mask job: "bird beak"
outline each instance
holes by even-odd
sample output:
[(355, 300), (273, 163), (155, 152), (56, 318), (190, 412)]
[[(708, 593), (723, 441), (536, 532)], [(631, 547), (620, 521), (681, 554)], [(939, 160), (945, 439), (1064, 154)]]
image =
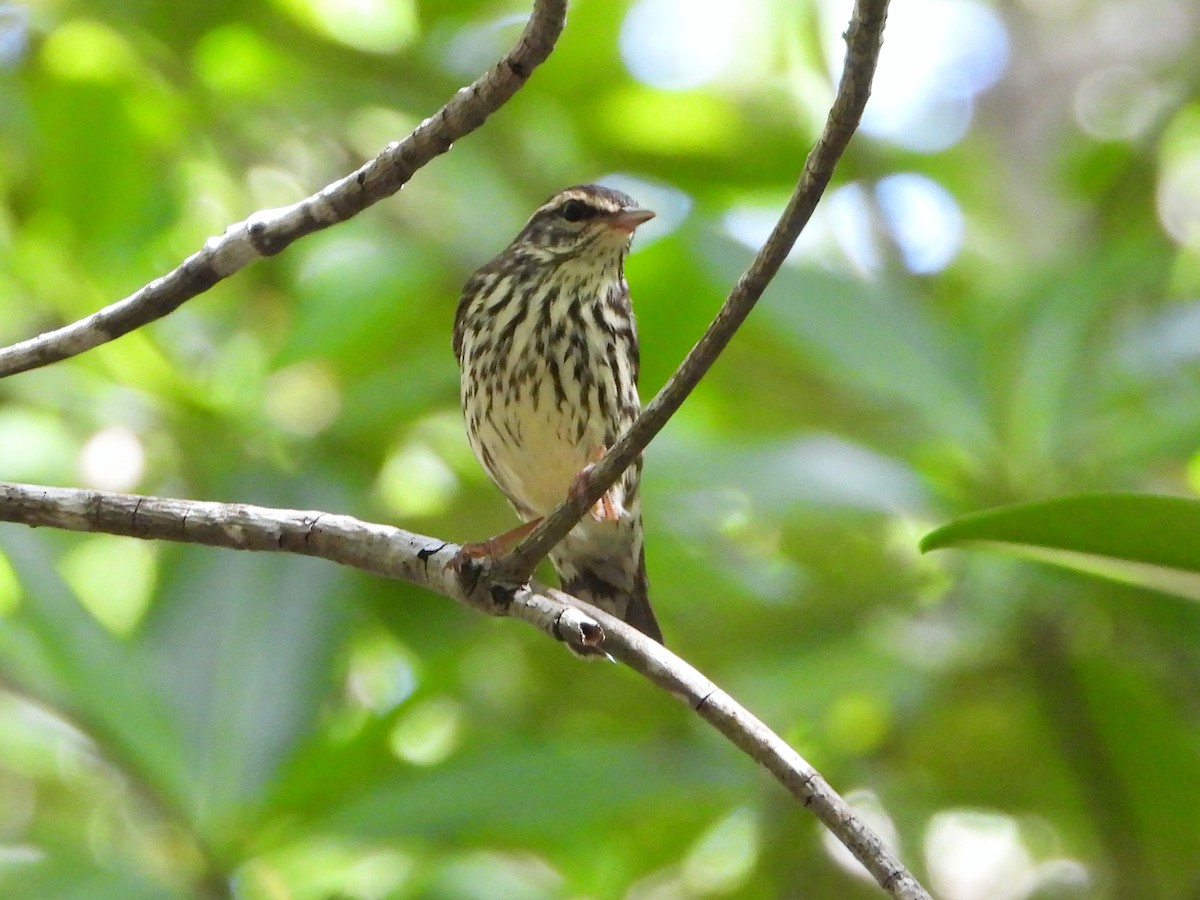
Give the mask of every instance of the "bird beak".
[(606, 217), (606, 223), (612, 229), (632, 234), (636, 228), (655, 216), (654, 211), (627, 207), (618, 212)]

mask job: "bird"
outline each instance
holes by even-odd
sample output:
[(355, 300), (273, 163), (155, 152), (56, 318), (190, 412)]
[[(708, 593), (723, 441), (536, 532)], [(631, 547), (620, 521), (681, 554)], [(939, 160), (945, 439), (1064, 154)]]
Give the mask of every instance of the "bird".
[[(524, 523), (489, 541), (464, 545), (465, 556), (497, 556), (517, 541), (581, 485), (583, 479), (639, 414), (639, 343), (624, 265), (636, 229), (655, 215), (618, 190), (594, 183), (563, 188), (540, 205), (507, 247), (468, 277), (456, 310), (452, 346), (460, 368), (460, 397), (468, 440), (479, 463)], [(649, 600), (639, 490), (643, 460), (639, 457), (549, 554), (563, 590), (620, 618), (660, 644), (664, 638)]]

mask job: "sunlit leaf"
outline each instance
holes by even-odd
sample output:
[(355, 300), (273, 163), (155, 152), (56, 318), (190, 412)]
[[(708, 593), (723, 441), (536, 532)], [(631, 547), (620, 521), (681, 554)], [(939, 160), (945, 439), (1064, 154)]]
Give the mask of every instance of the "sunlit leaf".
[(1200, 501), (1160, 495), (1111, 493), (1072, 496), (999, 508), (955, 520), (926, 535), (920, 543), (923, 551), (959, 546), (981, 545), (1003, 549), (1063, 566), (1200, 600)]

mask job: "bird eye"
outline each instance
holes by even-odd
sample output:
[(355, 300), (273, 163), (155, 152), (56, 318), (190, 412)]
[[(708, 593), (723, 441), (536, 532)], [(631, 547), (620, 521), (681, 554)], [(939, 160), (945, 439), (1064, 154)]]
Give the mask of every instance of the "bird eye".
[(560, 209), (561, 216), (568, 221), (572, 222), (576, 222), (596, 215), (597, 211), (585, 203), (577, 199), (570, 199), (563, 204)]

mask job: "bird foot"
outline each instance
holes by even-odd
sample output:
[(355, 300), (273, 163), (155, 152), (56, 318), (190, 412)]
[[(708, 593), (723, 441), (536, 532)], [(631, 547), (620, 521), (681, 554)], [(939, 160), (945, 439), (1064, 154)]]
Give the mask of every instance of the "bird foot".
[[(624, 508), (616, 498), (614, 490), (610, 488), (596, 502), (590, 511), (592, 518), (599, 522), (617, 522), (624, 514)], [(573, 479), (568, 492), (570, 498), (575, 499), (584, 493), (589, 478), (595, 467), (595, 461), (586, 465)], [(602, 449), (597, 452), (595, 458), (597, 462), (606, 452)]]
[(534, 530), (541, 521), (540, 517), (529, 521), (509, 531), (483, 541), (463, 544), (459, 550), (446, 564), (445, 568), (460, 573), (469, 561), (487, 558), (495, 559), (504, 555), (516, 544)]

